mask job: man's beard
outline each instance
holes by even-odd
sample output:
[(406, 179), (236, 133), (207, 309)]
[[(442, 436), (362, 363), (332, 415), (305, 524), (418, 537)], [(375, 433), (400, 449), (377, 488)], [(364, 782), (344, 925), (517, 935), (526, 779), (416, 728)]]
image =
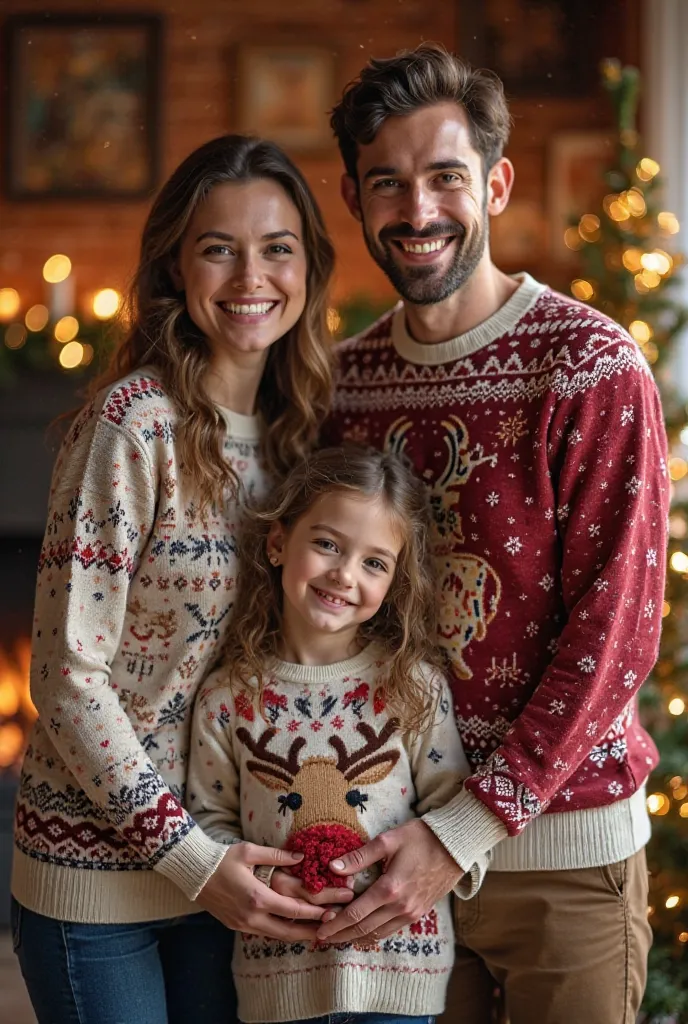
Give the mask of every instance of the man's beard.
[[(465, 283), (475, 271), (486, 248), (488, 229), (487, 212), (484, 208), (480, 229), (466, 243), (466, 232), (462, 225), (448, 221), (429, 224), (420, 232), (415, 230), (407, 223), (383, 229), (378, 239), (372, 239), (364, 228), (364, 237), (370, 254), (404, 300), (417, 305), (428, 305), (438, 303), (449, 297)], [(449, 265), (443, 272), (435, 265), (401, 266), (391, 252), (392, 239), (428, 240), (447, 235), (453, 236), (454, 251)]]

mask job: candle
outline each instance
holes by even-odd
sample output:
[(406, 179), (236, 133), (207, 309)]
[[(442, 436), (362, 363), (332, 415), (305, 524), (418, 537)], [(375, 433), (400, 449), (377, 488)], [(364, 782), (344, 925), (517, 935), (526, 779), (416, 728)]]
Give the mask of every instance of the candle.
[(51, 322), (55, 322), (73, 313), (75, 302), (75, 282), (71, 270), (71, 261), (65, 255), (57, 254), (48, 259), (43, 268), (43, 276), (46, 283), (46, 303), (48, 307)]

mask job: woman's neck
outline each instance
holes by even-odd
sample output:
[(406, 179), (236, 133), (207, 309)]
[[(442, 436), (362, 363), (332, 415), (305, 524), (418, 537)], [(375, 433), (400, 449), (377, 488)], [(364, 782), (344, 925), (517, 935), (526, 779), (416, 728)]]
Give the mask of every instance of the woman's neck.
[(243, 415), (254, 415), (257, 396), (267, 357), (267, 351), (256, 353), (247, 353), (238, 359), (235, 354), (224, 353), (211, 357), (204, 381), (207, 396), (213, 403)]

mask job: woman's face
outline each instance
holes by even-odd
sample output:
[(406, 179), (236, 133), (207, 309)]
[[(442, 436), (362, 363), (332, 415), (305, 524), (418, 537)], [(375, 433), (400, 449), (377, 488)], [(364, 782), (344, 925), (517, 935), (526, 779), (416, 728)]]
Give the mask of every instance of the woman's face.
[(270, 179), (258, 179), (246, 182), (217, 184), (197, 207), (186, 231), (173, 272), (175, 284), (184, 291), (188, 313), (207, 339), (215, 360), (230, 357), (262, 363), (269, 347), (295, 325), (304, 310), (307, 287), (307, 263), (300, 214), (280, 184)]

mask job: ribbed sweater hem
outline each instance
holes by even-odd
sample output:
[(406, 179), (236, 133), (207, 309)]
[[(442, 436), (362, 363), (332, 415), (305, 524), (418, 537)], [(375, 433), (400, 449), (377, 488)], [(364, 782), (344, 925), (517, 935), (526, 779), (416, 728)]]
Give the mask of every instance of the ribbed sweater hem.
[(263, 973), (253, 975), (237, 973), (235, 977), (239, 998), (239, 1018), (247, 1024), (293, 1021), (339, 1013), (361, 1014), (368, 1013), (414, 1016), (439, 1015), (444, 1009), (450, 966), (445, 964), (434, 972), (398, 968), (379, 964), (371, 966), (352, 962), (335, 967), (328, 965), (302, 970), (286, 971), (266, 977)]
[(12, 868), (11, 891), (16, 900), (27, 909), (51, 918), (78, 923), (105, 924), (128, 923), (167, 919), (199, 912), (203, 909), (189, 901), (176, 885), (156, 871), (148, 869), (138, 871), (70, 868), (43, 862), (27, 855), (15, 848)]
[(532, 821), (520, 835), (502, 840), (493, 849), (489, 871), (566, 870), (603, 866), (624, 860), (643, 848), (650, 838), (651, 826), (646, 804), (646, 793), (644, 785), (628, 799), (608, 806), (590, 809), (541, 815)]

